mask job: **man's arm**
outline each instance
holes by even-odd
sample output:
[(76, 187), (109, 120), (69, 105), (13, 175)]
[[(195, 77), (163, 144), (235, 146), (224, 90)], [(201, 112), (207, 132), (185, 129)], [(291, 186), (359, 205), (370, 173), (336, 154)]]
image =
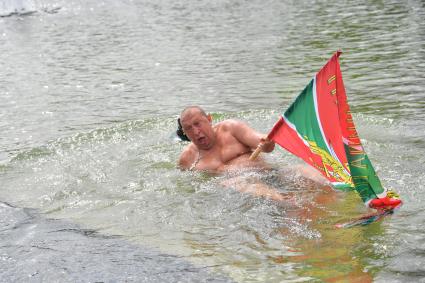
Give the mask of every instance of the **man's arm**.
[(262, 151), (266, 152), (270, 152), (274, 150), (275, 144), (273, 141), (268, 140), (266, 136), (259, 133), (250, 127), (245, 123), (241, 121), (233, 120), (231, 122), (232, 128), (231, 126), (233, 136), (237, 139), (243, 144), (251, 148), (251, 149), (255, 149), (258, 145), (262, 144)]
[(185, 148), (183, 152), (181, 154), (178, 163), (178, 167), (183, 170), (189, 170), (194, 160), (193, 159), (193, 151), (190, 147)]

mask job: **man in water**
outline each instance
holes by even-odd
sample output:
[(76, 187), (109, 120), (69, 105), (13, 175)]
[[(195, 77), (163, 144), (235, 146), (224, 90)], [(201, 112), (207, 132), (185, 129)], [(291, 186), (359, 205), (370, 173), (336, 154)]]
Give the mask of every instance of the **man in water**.
[[(269, 153), (273, 151), (275, 147), (275, 142), (268, 140), (266, 136), (259, 133), (241, 121), (231, 119), (225, 120), (213, 125), (211, 115), (207, 114), (200, 106), (191, 106), (184, 109), (181, 114), (179, 122), (184, 133), (191, 142), (183, 151), (180, 156), (178, 164), (181, 169), (186, 170), (194, 170), (203, 171), (215, 174), (220, 173), (238, 172), (244, 169), (255, 170), (259, 171), (273, 169), (261, 157), (254, 160), (249, 159), (254, 149), (261, 146), (261, 151)], [(259, 180), (245, 179), (239, 176), (236, 176), (221, 183), (227, 187), (234, 187), (240, 191), (249, 193), (259, 196), (270, 198), (281, 202), (285, 199), (276, 189), (269, 186)], [(313, 169), (306, 166), (299, 166), (295, 169), (303, 175), (317, 183), (326, 184), (326, 179)]]
[(191, 142), (184, 150), (181, 155), (179, 161), (179, 165), (180, 169), (199, 170), (215, 173), (220, 173), (237, 169), (247, 168), (264, 169), (269, 167), (260, 157), (254, 160), (249, 160), (249, 158), (255, 148), (260, 147), (263, 152), (272, 152), (275, 146), (274, 141), (270, 141), (264, 136), (257, 132), (241, 121), (231, 119), (223, 121), (213, 125), (211, 115), (206, 114), (204, 110), (198, 106), (191, 106), (184, 109), (180, 116), (180, 121), (182, 129)]

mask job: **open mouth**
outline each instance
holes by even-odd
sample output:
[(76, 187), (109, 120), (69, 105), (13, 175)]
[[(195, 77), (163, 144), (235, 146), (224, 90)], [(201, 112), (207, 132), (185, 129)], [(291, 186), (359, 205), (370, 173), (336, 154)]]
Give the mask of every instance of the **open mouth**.
[(201, 137), (197, 139), (198, 141), (198, 143), (203, 144), (206, 142), (206, 138), (205, 137)]

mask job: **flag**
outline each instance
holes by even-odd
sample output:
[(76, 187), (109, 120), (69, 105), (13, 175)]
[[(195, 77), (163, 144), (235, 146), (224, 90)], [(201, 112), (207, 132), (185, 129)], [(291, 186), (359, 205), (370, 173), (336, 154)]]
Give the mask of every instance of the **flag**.
[(302, 159), (322, 173), (332, 184), (336, 189), (355, 189), (367, 206), (379, 209), (391, 209), (400, 205), (401, 201), (395, 192), (384, 189), (363, 147), (359, 138), (347, 100), (338, 58), (342, 52), (338, 51), (315, 76), (299, 95), (294, 102), (280, 118), (269, 133), (268, 138)]

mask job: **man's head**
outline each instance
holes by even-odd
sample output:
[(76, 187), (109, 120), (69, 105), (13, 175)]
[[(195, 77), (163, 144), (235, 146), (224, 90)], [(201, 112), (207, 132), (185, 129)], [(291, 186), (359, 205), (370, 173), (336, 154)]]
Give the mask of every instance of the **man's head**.
[(212, 119), (211, 115), (207, 115), (203, 109), (198, 106), (189, 106), (184, 109), (181, 113), (180, 118), (181, 125), (184, 132), (191, 141), (200, 149), (210, 149), (214, 144), (216, 139), (214, 131), (212, 127)]

